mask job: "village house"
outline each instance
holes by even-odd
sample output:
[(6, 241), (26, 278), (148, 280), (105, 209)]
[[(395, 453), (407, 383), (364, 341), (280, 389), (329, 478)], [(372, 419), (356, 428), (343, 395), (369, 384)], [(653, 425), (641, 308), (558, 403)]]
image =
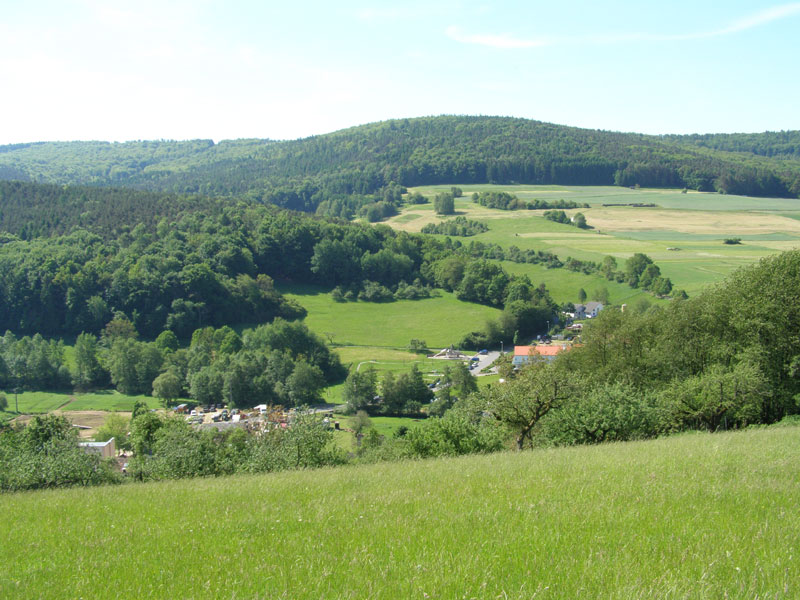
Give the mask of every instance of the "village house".
[(603, 304), (599, 302), (593, 301), (585, 304), (579, 304), (575, 305), (574, 319), (580, 319), (593, 318), (597, 316), (599, 312), (603, 309)]
[(533, 346), (515, 346), (514, 351), (514, 355), (512, 363), (515, 367), (530, 363), (532, 360), (539, 359), (547, 360), (549, 362), (553, 361), (560, 353), (568, 349), (568, 345), (535, 345)]

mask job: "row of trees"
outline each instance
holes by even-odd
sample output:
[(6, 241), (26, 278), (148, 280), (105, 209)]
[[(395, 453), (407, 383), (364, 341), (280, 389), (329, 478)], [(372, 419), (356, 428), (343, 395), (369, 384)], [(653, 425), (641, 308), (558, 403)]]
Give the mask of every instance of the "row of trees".
[(188, 348), (180, 348), (178, 338), (170, 331), (163, 331), (154, 342), (140, 342), (131, 322), (120, 316), (108, 324), (100, 338), (86, 333), (77, 336), (71, 370), (65, 365), (63, 343), (45, 340), (40, 336), (17, 338), (8, 331), (0, 340), (0, 388), (13, 386), (31, 390), (73, 388), (83, 391), (114, 385), (122, 394), (151, 394), (160, 398), (165, 406), (180, 398), (190, 398), (199, 405), (223, 402), (235, 407), (249, 407), (260, 403), (294, 406), (317, 402), (324, 387), (345, 377), (345, 371), (336, 354), (302, 323), (276, 319), (273, 323), (255, 328), (241, 337), (229, 327), (197, 329), (193, 334)]
[(489, 228), (486, 224), (480, 221), (470, 220), (463, 216), (456, 216), (455, 218), (442, 221), (438, 223), (429, 223), (422, 228), (421, 232), (427, 234), (435, 234), (462, 237), (467, 237), (487, 232)]

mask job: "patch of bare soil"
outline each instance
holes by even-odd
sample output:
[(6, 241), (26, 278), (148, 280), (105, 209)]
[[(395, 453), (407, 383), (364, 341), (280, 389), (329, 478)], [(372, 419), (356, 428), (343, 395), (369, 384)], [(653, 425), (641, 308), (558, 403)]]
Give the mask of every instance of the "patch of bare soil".
[(74, 424), (80, 427), (78, 435), (82, 438), (92, 438), (95, 434), (98, 428), (102, 426), (110, 414), (117, 414), (129, 419), (132, 413), (128, 412), (121, 412), (113, 413), (106, 411), (62, 411), (58, 410), (53, 412), (64, 416)]

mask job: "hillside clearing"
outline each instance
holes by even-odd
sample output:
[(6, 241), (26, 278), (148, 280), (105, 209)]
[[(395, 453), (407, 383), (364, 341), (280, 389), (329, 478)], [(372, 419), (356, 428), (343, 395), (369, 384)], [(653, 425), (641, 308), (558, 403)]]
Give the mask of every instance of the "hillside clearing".
[(425, 340), (430, 348), (442, 348), (458, 342), (466, 333), (483, 326), (488, 318), (496, 317), (500, 311), (491, 307), (460, 301), (451, 293), (440, 291), (438, 297), (415, 300), (403, 300), (385, 303), (363, 302), (335, 302), (326, 290), (313, 286), (292, 286), (280, 285), (279, 290), (288, 297), (295, 300), (309, 311), (304, 323), (313, 331), (337, 345), (387, 347), (398, 349), (406, 348), (412, 338)]

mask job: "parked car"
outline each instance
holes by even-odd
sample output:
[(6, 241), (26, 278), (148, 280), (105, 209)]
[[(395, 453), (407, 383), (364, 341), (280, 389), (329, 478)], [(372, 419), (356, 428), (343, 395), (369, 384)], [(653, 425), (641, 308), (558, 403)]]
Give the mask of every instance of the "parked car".
[(488, 350), (486, 349), (481, 349), (479, 352), (480, 355), (486, 355), (488, 354)]

